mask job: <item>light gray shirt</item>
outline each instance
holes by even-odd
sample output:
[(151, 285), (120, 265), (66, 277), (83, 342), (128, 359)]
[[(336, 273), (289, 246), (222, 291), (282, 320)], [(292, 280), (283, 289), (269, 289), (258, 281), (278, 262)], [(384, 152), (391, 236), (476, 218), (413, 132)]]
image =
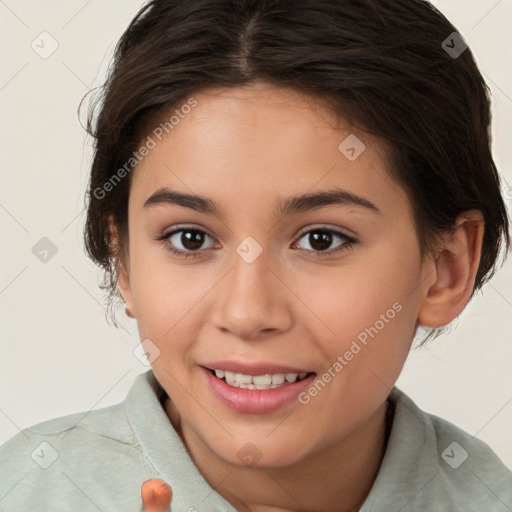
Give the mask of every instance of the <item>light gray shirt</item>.
[[(171, 512), (235, 512), (235, 508), (211, 488), (192, 461), (181, 439), (168, 419), (160, 399), (163, 390), (150, 369), (136, 378), (125, 400), (120, 404), (96, 410), (74, 414), (39, 423), (18, 433), (0, 447), (0, 512), (108, 512), (141, 512), (140, 490), (144, 481), (158, 477), (170, 484), (173, 491)], [(402, 391), (395, 386), (390, 395), (394, 416), (385, 456), (376, 480), (360, 512), (512, 512), (512, 472), (501, 461), (488, 445), (447, 421), (423, 411)]]

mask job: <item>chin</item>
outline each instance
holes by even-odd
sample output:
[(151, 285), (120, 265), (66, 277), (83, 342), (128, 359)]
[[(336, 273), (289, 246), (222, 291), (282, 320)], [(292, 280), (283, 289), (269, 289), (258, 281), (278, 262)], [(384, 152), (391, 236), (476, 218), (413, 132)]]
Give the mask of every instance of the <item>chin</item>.
[[(291, 443), (289, 439), (280, 439), (278, 435), (272, 440), (263, 436), (258, 439), (254, 436), (252, 442), (249, 435), (242, 440), (230, 440), (229, 444), (217, 447), (209, 445), (211, 450), (218, 456), (230, 464), (240, 467), (287, 467), (299, 462), (308, 455), (304, 452), (305, 445), (303, 441), (299, 443)], [(297, 446), (301, 447), (300, 451)]]

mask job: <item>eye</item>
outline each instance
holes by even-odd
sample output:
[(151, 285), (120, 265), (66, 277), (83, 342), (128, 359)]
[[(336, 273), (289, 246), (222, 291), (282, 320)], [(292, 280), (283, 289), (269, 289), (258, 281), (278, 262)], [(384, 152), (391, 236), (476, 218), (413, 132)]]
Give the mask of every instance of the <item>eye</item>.
[[(350, 249), (356, 241), (355, 239), (339, 231), (326, 228), (316, 228), (305, 232), (301, 238), (305, 238), (312, 248), (312, 251), (307, 252), (315, 252), (317, 256), (329, 255), (335, 252), (337, 252)], [(341, 240), (342, 243), (332, 250), (327, 250), (332, 244), (335, 239)]]
[(158, 238), (167, 250), (176, 255), (185, 257), (186, 258), (190, 256), (194, 257), (203, 256), (199, 250), (203, 246), (205, 237), (212, 238), (204, 231), (199, 229), (182, 227), (181, 229), (176, 229)]

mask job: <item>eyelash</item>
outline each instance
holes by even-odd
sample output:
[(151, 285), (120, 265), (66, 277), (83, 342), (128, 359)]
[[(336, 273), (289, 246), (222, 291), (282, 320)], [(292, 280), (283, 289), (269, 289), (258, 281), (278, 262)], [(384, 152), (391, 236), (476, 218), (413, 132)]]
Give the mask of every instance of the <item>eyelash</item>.
[[(345, 240), (345, 243), (333, 250), (321, 251), (305, 251), (313, 253), (318, 257), (330, 256), (334, 253), (343, 252), (351, 249), (356, 240), (342, 232), (325, 227), (319, 227), (300, 232), (299, 235), (299, 241), (303, 236), (313, 232), (321, 232), (328, 233)], [(195, 232), (210, 236), (210, 235), (201, 229), (189, 227), (180, 227), (180, 229), (176, 229), (157, 238), (164, 246), (166, 250), (175, 255), (187, 259), (190, 255), (192, 258), (203, 257), (200, 251), (184, 251), (171, 247), (168, 242), (170, 238), (177, 233), (189, 231), (191, 232)]]

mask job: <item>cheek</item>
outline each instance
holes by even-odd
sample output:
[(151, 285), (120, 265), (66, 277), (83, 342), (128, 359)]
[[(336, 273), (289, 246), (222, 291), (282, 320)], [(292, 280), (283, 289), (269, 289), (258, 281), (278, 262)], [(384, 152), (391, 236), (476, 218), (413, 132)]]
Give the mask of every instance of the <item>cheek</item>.
[(391, 309), (387, 316), (395, 318), (397, 306), (393, 309), (395, 303), (403, 304), (418, 283), (419, 275), (419, 267), (412, 258), (408, 259), (400, 255), (388, 253), (388, 257), (358, 259), (356, 256), (351, 263), (337, 269), (331, 269), (308, 279), (304, 273), (294, 283), (302, 288), (297, 295), (303, 297), (305, 302), (316, 315), (325, 324), (326, 332), (331, 339), (353, 337), (357, 337), (358, 333), (378, 321), (381, 316)]
[(371, 369), (386, 382), (392, 383), (401, 369), (408, 353), (415, 329), (418, 309), (417, 298), (412, 292), (418, 285), (421, 273), (419, 256), (413, 238), (407, 248), (404, 242), (380, 246), (378, 251), (357, 254), (344, 268), (340, 267), (336, 272), (332, 271), (313, 286), (313, 282), (301, 281), (302, 295), (307, 298), (306, 303), (321, 321), (317, 330), (317, 338), (322, 340), (324, 353), (327, 357), (327, 364), (333, 364), (340, 355), (345, 357), (343, 373), (354, 379), (368, 382), (377, 378), (369, 370)]
[(187, 321), (179, 321), (185, 319), (204, 292), (204, 280), (191, 278), (191, 267), (175, 265), (171, 263), (171, 255), (166, 253), (165, 249), (156, 243), (150, 243), (146, 242), (137, 244), (135, 238), (130, 258), (130, 283), (134, 308), (136, 313), (139, 332), (141, 339), (150, 338), (163, 350), (172, 342), (175, 347), (174, 340), (185, 339), (178, 334), (180, 329)]

